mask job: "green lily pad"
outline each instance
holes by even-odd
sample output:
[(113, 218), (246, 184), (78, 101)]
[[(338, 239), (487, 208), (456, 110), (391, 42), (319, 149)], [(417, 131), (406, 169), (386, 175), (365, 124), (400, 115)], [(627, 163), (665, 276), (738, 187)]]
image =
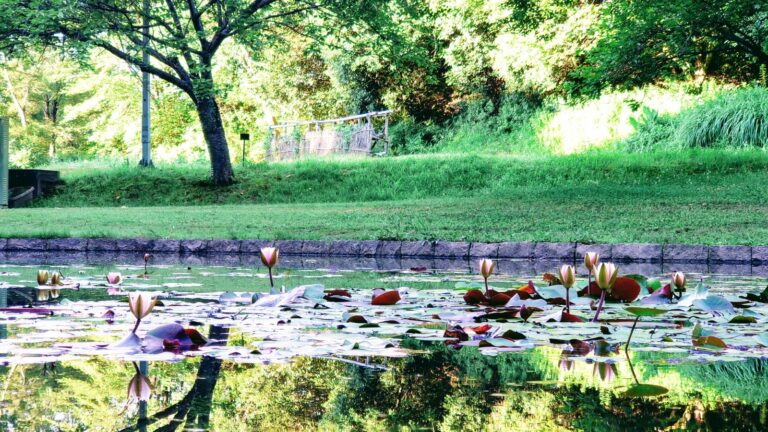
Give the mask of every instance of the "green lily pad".
[(756, 318), (751, 316), (737, 315), (732, 318), (729, 322), (729, 323), (736, 324), (752, 324), (757, 322)]
[(668, 393), (669, 390), (665, 387), (657, 385), (649, 384), (637, 384), (630, 387), (624, 394), (624, 396), (629, 397), (654, 397), (663, 395)]
[(656, 308), (638, 307), (628, 307), (624, 309), (630, 313), (636, 316), (641, 317), (652, 317), (662, 315), (668, 311), (665, 309)]
[(484, 284), (480, 282), (470, 282), (460, 281), (455, 284), (454, 288), (458, 290), (471, 289), (484, 289)]
[(648, 278), (646, 282), (646, 286), (649, 292), (654, 292), (662, 287), (662, 285), (659, 279), (655, 278)]

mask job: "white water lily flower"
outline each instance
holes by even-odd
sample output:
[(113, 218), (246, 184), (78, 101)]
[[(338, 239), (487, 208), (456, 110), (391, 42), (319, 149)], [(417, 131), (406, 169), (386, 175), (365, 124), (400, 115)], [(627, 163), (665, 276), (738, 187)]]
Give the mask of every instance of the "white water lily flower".
[(137, 372), (130, 381), (128, 387), (128, 395), (129, 399), (141, 401), (147, 401), (151, 395), (152, 387), (148, 377), (142, 374)]
[(129, 295), (129, 308), (137, 320), (140, 320), (149, 315), (156, 303), (156, 301), (151, 294), (142, 292), (131, 292)]
[(479, 269), (482, 276), (486, 281), (490, 277), (493, 272), (495, 268), (495, 262), (490, 259), (482, 259), (479, 263)]

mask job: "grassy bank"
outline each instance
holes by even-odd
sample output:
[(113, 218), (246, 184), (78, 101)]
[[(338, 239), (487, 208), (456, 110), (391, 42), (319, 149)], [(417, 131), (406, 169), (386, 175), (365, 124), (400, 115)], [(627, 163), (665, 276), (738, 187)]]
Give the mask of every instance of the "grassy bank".
[(675, 197), (634, 192), (630, 189), (603, 195), (593, 194), (585, 186), (582, 197), (541, 193), (521, 194), (516, 197), (444, 198), (382, 202), (352, 203), (175, 207), (28, 209), (3, 212), (3, 223), (0, 227), (0, 236), (77, 237), (223, 238), (296, 239), (432, 239), (490, 241), (521, 240), (554, 241), (638, 242), (733, 244), (768, 244), (768, 207), (765, 203), (737, 202), (722, 199), (717, 195), (686, 197), (677, 202)]
[(762, 151), (685, 150), (674, 152), (629, 154), (598, 152), (565, 156), (518, 157), (485, 155), (427, 155), (361, 160), (329, 160), (251, 165), (237, 170), (237, 183), (231, 187), (214, 189), (207, 182), (209, 172), (205, 166), (163, 166), (153, 169), (142, 169), (134, 166), (96, 167), (60, 167), (66, 184), (58, 195), (37, 204), (46, 207), (181, 206), (220, 204), (339, 203), (352, 202), (395, 201), (436, 198), (501, 198), (526, 201), (535, 196), (548, 196), (559, 202), (554, 211), (564, 211), (576, 201), (603, 200), (607, 195), (631, 205), (634, 200), (650, 199), (669, 200), (668, 207), (677, 199), (703, 203), (727, 200), (746, 203), (767, 202), (768, 196), (758, 186), (768, 181), (768, 154)]
[(253, 166), (239, 172), (239, 184), (217, 192), (204, 184), (205, 170), (193, 168), (86, 170), (64, 172), (67, 185), (58, 196), (39, 203), (43, 206), (72, 206), (59, 208), (36, 208), (3, 212), (0, 236), (205, 238), (322, 239), (432, 239), (486, 241), (526, 240), (551, 241), (692, 243), (719, 244), (768, 244), (768, 195), (762, 185), (768, 184), (768, 157), (764, 152), (688, 151), (677, 153), (619, 155), (602, 153), (526, 160), (491, 156), (427, 156), (355, 161), (327, 161)]

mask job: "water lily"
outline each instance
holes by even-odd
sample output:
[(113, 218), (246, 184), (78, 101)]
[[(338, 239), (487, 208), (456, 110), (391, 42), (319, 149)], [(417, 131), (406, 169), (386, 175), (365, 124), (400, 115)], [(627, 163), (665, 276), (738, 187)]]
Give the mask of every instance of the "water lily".
[(140, 372), (138, 368), (134, 365), (136, 369), (136, 373), (131, 379), (128, 386), (128, 398), (132, 400), (143, 401), (147, 401), (151, 395), (152, 389), (151, 383), (148, 377)]
[(37, 274), (37, 279), (38, 285), (46, 285), (48, 282), (49, 276), (49, 272), (46, 270), (39, 270)]
[(593, 368), (593, 375), (598, 376), (602, 381), (607, 382), (611, 382), (616, 378), (618, 370), (616, 363), (596, 362)]
[(677, 289), (678, 294), (677, 296), (678, 300), (682, 296), (682, 292), (685, 291), (686, 277), (683, 272), (675, 272), (672, 277), (672, 283)]
[(479, 263), (479, 270), (484, 279), (486, 294), (489, 289), (488, 284), (488, 280), (494, 270), (496, 265), (494, 261), (490, 259), (482, 259)]
[(575, 270), (573, 266), (569, 265), (563, 265), (560, 269), (560, 276), (561, 282), (563, 286), (566, 290), (566, 312), (570, 313), (570, 305), (569, 292), (570, 288), (574, 285), (576, 278)]
[(279, 256), (279, 250), (273, 247), (265, 247), (260, 249), (260, 257), (263, 264), (268, 268), (270, 281), (270, 285), (274, 288), (274, 284), (272, 271), (273, 267), (277, 265)]
[(618, 276), (618, 268), (612, 263), (600, 263), (595, 270), (595, 276), (597, 285), (601, 288), (601, 294), (596, 313), (593, 322), (597, 322), (605, 300), (606, 292), (610, 292)]
[(587, 252), (584, 257), (584, 264), (587, 269), (588, 275), (587, 287), (591, 286), (592, 279), (592, 275), (600, 262), (600, 255), (595, 252)]
[(117, 272), (111, 272), (107, 274), (107, 282), (111, 285), (117, 285), (121, 283), (122, 281), (122, 277), (121, 273)]
[(130, 310), (136, 319), (136, 324), (132, 332), (135, 333), (142, 319), (148, 315), (152, 310), (156, 303), (156, 300), (149, 293), (139, 292), (131, 292), (129, 295), (129, 306)]
[(148, 253), (145, 253), (143, 257), (144, 261), (144, 275), (146, 276), (148, 273), (148, 263), (151, 257), (152, 256)]
[(587, 252), (584, 257), (584, 262), (585, 266), (590, 272), (594, 271), (595, 267), (599, 264), (600, 259), (600, 255), (595, 252)]

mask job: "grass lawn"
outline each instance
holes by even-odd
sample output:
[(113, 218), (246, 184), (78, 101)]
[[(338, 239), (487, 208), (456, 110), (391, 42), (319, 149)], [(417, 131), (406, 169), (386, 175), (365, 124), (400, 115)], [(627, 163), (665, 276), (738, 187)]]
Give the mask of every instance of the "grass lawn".
[(763, 152), (712, 151), (625, 155), (603, 153), (534, 159), (487, 156), (426, 156), (356, 161), (324, 161), (253, 166), (239, 172), (239, 184), (216, 192), (202, 182), (206, 174), (204, 167), (143, 170), (128, 168), (63, 171), (68, 184), (59, 195), (41, 202), (39, 208), (3, 211), (0, 236), (77, 237), (113, 237), (257, 239), (431, 239), (485, 241), (539, 240), (546, 241), (695, 243), (714, 244), (768, 244), (768, 156)]

